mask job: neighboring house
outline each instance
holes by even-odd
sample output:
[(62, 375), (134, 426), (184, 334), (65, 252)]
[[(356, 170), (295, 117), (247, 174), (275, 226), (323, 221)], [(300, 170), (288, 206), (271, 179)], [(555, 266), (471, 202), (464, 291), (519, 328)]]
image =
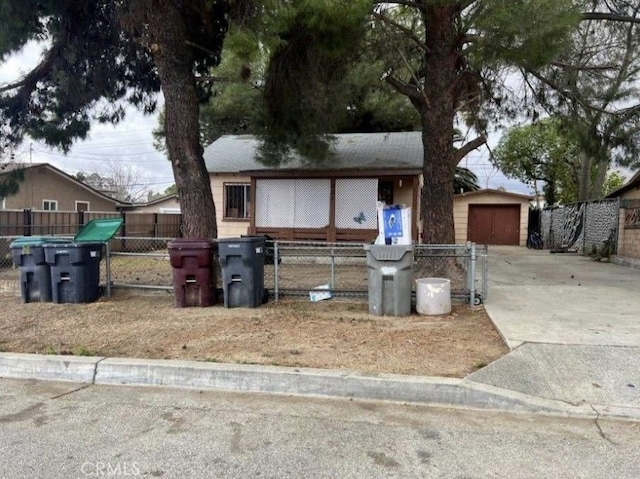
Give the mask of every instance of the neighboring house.
[(175, 214), (181, 214), (180, 206), (177, 193), (157, 198), (146, 203), (135, 203), (122, 209), (126, 211), (134, 213), (152, 213)]
[(83, 183), (61, 170), (47, 163), (39, 163), (31, 165), (19, 165), (24, 171), (24, 178), (19, 185), (19, 190), (16, 194), (0, 199), (0, 209), (12, 210), (21, 209), (28, 209), (50, 211), (93, 211), (108, 212), (115, 211), (122, 203), (102, 193)]
[(613, 192), (606, 196), (606, 198), (619, 198), (622, 200), (640, 200), (640, 171), (638, 171), (630, 180), (621, 187)]
[(606, 198), (619, 198), (621, 208), (619, 216), (619, 220), (617, 250), (617, 261), (623, 263), (630, 263), (636, 265), (640, 265), (640, 170), (624, 185), (617, 190), (609, 194)]
[[(205, 149), (204, 155), (216, 206), (219, 237), (231, 237), (243, 234), (267, 234), (277, 239), (363, 242), (373, 240), (378, 234), (376, 207), (378, 199), (390, 204), (403, 204), (412, 207), (412, 233), (414, 241), (420, 240), (419, 201), (422, 179), (423, 148), (421, 132), (338, 134), (333, 155), (320, 165), (313, 165), (299, 157), (279, 168), (264, 166), (255, 158), (260, 141), (252, 136), (223, 136)], [(499, 242), (494, 244), (525, 245), (529, 196), (488, 190), (456, 196), (456, 243), (479, 239)], [(500, 236), (501, 230), (498, 226), (502, 220), (507, 222), (509, 234)], [(479, 226), (484, 219), (490, 223), (489, 234)], [(476, 217), (481, 218), (470, 227), (466, 219)]]

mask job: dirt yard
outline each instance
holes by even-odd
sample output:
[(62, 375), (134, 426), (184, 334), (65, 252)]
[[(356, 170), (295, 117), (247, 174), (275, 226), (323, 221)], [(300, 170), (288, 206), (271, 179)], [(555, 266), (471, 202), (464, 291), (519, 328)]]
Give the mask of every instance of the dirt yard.
[(0, 295), (0, 351), (56, 354), (97, 355), (101, 356), (178, 359), (321, 368), (341, 368), (375, 372), (436, 376), (463, 377), (507, 353), (507, 349), (492, 325), (483, 308), (456, 304), (451, 315), (433, 317), (413, 315), (405, 318), (376, 317), (368, 314), (367, 304), (333, 299), (316, 303), (298, 299), (286, 299), (254, 309), (226, 309), (222, 307), (175, 309), (171, 294), (134, 295), (119, 292), (115, 297), (91, 304), (61, 305), (46, 303), (22, 304), (18, 296), (7, 294)]

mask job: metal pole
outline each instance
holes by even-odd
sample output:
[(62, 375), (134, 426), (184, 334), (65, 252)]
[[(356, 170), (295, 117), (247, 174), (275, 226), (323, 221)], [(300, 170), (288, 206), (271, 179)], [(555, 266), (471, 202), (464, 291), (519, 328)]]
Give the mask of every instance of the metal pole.
[(106, 294), (107, 298), (111, 298), (111, 255), (109, 242), (108, 241), (105, 243), (106, 255)]
[(477, 257), (476, 252), (476, 244), (472, 242), (471, 247), (471, 252), (470, 269), (469, 267), (470, 273), (469, 275), (471, 280), (469, 285), (470, 297), (470, 306), (475, 306), (475, 282), (476, 260)]
[(278, 279), (279, 273), (279, 255), (278, 242), (274, 240), (274, 298), (277, 303), (279, 299), (279, 283)]
[(465, 265), (467, 276), (466, 287), (467, 291), (471, 292), (473, 279), (471, 275), (471, 254), (472, 244), (469, 240), (466, 245), (464, 256)]
[(483, 302), (487, 300), (488, 294), (488, 248), (489, 247), (485, 246), (483, 258), (483, 269), (482, 274), (483, 280), (482, 278), (483, 284)]
[(335, 283), (335, 252), (334, 248), (331, 248), (331, 269), (330, 286), (330, 290), (334, 291)]

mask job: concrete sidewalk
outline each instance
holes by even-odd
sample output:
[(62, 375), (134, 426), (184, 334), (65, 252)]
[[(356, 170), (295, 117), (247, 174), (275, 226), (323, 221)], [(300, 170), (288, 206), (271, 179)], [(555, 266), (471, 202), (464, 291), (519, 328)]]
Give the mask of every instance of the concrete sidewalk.
[(536, 251), (510, 247), (491, 247), (489, 252), (490, 292), (485, 308), (513, 352), (470, 376), (468, 380), (530, 395), (575, 404), (586, 404), (640, 410), (640, 270), (611, 264), (595, 262), (585, 257), (568, 254), (551, 254), (547, 251)]

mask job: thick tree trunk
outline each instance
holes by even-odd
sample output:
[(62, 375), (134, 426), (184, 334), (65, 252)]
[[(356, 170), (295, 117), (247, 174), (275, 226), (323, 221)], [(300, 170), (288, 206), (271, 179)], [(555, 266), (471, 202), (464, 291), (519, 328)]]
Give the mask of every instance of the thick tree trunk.
[(602, 161), (597, 164), (596, 174), (590, 193), (589, 199), (594, 200), (602, 198), (602, 192), (603, 188), (606, 178), (609, 167), (609, 163), (605, 161)]
[(174, 2), (163, 0), (153, 0), (149, 2), (149, 29), (152, 43), (149, 47), (154, 59), (162, 85), (165, 101), (165, 114), (166, 142), (177, 188), (183, 220), (184, 236), (188, 238), (217, 238), (216, 216), (209, 178), (204, 162), (202, 147), (199, 140), (199, 104), (193, 70), (194, 61), (186, 47), (187, 37), (184, 21)]
[(591, 168), (592, 162), (590, 156), (583, 152), (580, 154), (581, 160), (580, 171), (578, 181), (578, 196), (577, 200), (580, 202), (585, 201), (589, 199), (590, 188), (591, 184)]
[(423, 132), (422, 137), (424, 149), (423, 171), (424, 181), (421, 198), (421, 216), (424, 234), (424, 242), (430, 244), (455, 244), (453, 209), (453, 187), (455, 175), (456, 159), (453, 144), (453, 127), (456, 110), (455, 94), (457, 50), (457, 35), (453, 6), (431, 6), (427, 8), (424, 17), (426, 31), (425, 40), (428, 51), (425, 55), (425, 63), (424, 100), (420, 112)]

